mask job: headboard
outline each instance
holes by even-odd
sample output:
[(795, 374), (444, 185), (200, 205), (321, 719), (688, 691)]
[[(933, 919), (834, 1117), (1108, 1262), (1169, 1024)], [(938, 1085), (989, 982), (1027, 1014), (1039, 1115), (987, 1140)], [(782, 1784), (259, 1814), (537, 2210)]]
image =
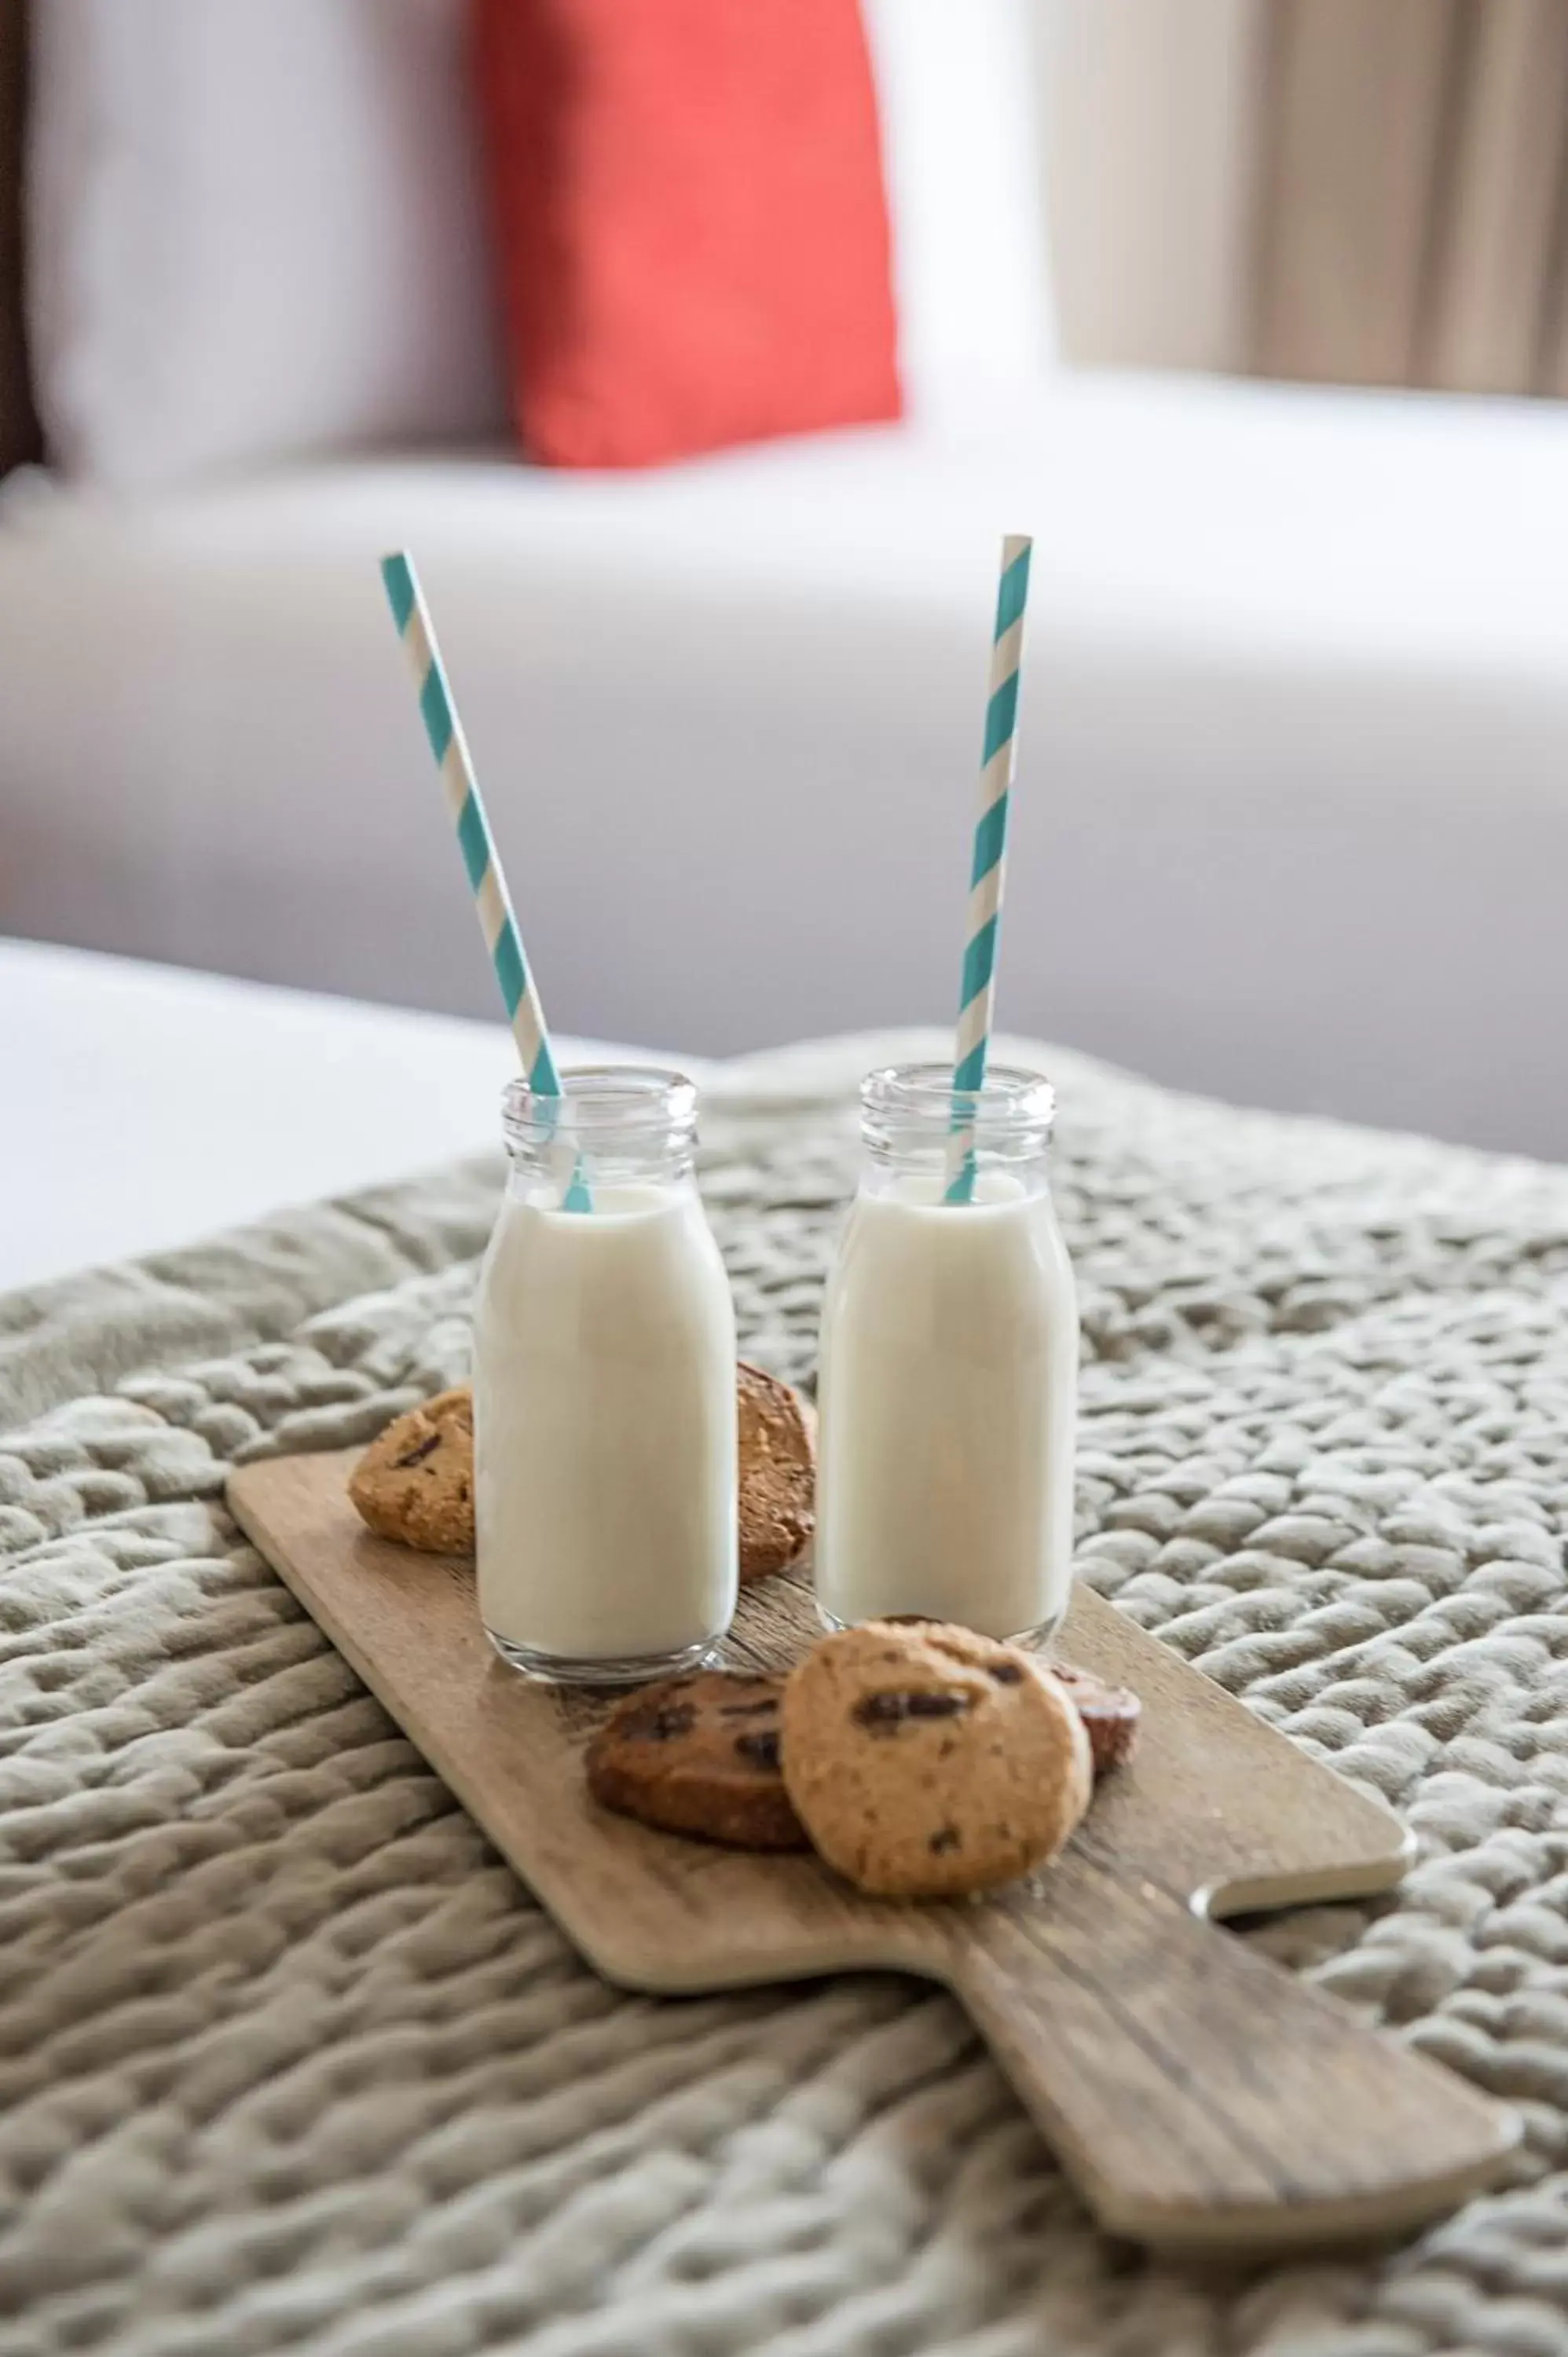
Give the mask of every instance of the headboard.
[(26, 81), (27, 0), (0, 0), (0, 476), (20, 461), (39, 456), (41, 442), (29, 386), (22, 302), (22, 169)]

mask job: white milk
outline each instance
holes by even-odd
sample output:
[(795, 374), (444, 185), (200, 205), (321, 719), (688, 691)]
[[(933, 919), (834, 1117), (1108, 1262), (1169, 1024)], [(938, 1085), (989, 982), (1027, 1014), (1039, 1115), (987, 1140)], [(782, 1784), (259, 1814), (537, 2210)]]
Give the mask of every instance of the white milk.
[(606, 1674), (654, 1674), (668, 1662), (698, 1653), (727, 1628), (736, 1596), (736, 1422), (734, 1313), (724, 1264), (691, 1184), (596, 1185), (592, 1212), (563, 1211), (539, 1189), (520, 1192), (514, 1181), (499, 1217), (481, 1276), (474, 1340), (478, 1603), (483, 1622), (501, 1650), (528, 1668), (601, 1664)]
[(1048, 1631), (1066, 1610), (1070, 1572), (1078, 1329), (1074, 1278), (1047, 1190), (1029, 1191), (1009, 1172), (982, 1169), (972, 1205), (943, 1204), (936, 1177), (897, 1177), (855, 1200), (826, 1297), (822, 1340), (816, 1586), (822, 1610), (841, 1622), (908, 1612), (956, 1620), (996, 1638)]

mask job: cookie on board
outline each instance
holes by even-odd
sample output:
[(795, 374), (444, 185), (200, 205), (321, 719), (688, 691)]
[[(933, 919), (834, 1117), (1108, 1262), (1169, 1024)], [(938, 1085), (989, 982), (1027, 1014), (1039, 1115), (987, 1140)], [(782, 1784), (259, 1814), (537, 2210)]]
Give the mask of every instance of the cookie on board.
[(472, 1391), (464, 1385), (441, 1394), (394, 1419), (368, 1448), (349, 1480), (349, 1497), (364, 1522), (380, 1535), (424, 1551), (472, 1555), (475, 1546)]
[(1074, 1706), (1089, 1734), (1096, 1778), (1125, 1763), (1136, 1748), (1142, 1705), (1131, 1689), (1108, 1684), (1085, 1670), (1054, 1660), (1045, 1664)]
[(660, 1828), (751, 1850), (791, 1850), (809, 1846), (780, 1773), (779, 1712), (783, 1681), (774, 1677), (713, 1671), (671, 1678), (639, 1690), (620, 1702), (589, 1744), (585, 1762), (589, 1792), (600, 1804)]
[(744, 1586), (797, 1565), (810, 1544), (814, 1532), (815, 1469), (815, 1415), (811, 1405), (786, 1383), (745, 1361), (737, 1363), (739, 1577)]
[[(381, 1535), (430, 1551), (470, 1554), (474, 1551), (472, 1388), (456, 1388), (394, 1420), (371, 1446), (350, 1478), (349, 1495), (369, 1526)], [(797, 1565), (810, 1544), (814, 1531), (815, 1415), (811, 1405), (789, 1386), (763, 1371), (741, 1361), (737, 1366), (739, 1577), (745, 1585)]]
[(783, 1770), (790, 1799), (819, 1852), (845, 1878), (868, 1893), (900, 1898), (954, 1897), (1007, 1882), (1047, 1862), (1063, 1846), (1088, 1805), (1093, 1779), (1090, 1738), (1060, 1684), (1027, 1653), (954, 1625), (871, 1622), (827, 1638), (790, 1674), (781, 1713)]

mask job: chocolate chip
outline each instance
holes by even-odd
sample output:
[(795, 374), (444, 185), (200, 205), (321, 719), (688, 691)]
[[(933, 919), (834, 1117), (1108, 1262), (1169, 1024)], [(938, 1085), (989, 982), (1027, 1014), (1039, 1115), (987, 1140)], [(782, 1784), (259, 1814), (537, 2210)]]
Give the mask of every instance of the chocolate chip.
[(407, 1468), (418, 1464), (435, 1451), (441, 1445), (442, 1434), (438, 1431), (420, 1441), (395, 1459), (397, 1468)]
[(862, 1726), (887, 1730), (906, 1720), (917, 1718), (932, 1719), (950, 1717), (964, 1714), (970, 1706), (969, 1696), (949, 1691), (916, 1691), (878, 1693), (864, 1697), (854, 1707), (853, 1717)]
[(738, 1703), (721, 1706), (720, 1716), (725, 1717), (745, 1717), (767, 1716), (776, 1714), (779, 1707), (778, 1696), (768, 1696), (759, 1701), (743, 1704)]
[(941, 1827), (929, 1837), (928, 1847), (932, 1855), (939, 1856), (961, 1847), (961, 1835), (959, 1828), (950, 1824)]
[(990, 1674), (994, 1682), (1003, 1684), (1015, 1684), (1021, 1683), (1025, 1674), (1022, 1666), (1016, 1663), (1005, 1660), (991, 1666)]
[(963, 1714), (970, 1707), (969, 1698), (964, 1695), (947, 1692), (933, 1693), (915, 1690), (908, 1697), (909, 1716), (919, 1717), (943, 1717)]
[(734, 1748), (737, 1754), (748, 1761), (764, 1770), (778, 1771), (780, 1765), (779, 1734), (777, 1730), (746, 1732), (735, 1738)]
[(674, 1739), (690, 1732), (696, 1721), (696, 1707), (692, 1702), (663, 1703), (650, 1713), (629, 1721), (623, 1731), (628, 1736), (649, 1740), (662, 1741)]

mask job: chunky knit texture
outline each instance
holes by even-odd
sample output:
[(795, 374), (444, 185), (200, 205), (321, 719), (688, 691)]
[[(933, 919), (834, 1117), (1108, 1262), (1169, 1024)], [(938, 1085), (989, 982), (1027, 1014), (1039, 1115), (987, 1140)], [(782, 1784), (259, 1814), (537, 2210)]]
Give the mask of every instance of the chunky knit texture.
[[(1080, 1575), (1305, 1746), (1394, 1802), (1421, 1835), (1422, 1858), (1396, 1901), (1284, 1918), (1251, 1936), (1526, 2115), (1529, 2138), (1512, 2186), (1395, 2252), (1224, 2278), (1144, 2263), (1095, 2233), (954, 2003), (889, 1977), (664, 2004), (614, 1994), (587, 1971), (226, 1518), (220, 1487), (232, 1462), (367, 1438), (390, 1414), (466, 1372), (468, 1299), (496, 1183), (489, 1166), (305, 1212), (192, 1253), (0, 1303), (0, 2338), (7, 2357), (113, 2350), (117, 2357), (456, 2357), (526, 2346), (532, 2357), (868, 2357), (1310, 2352), (1349, 2357), (1568, 2352), (1568, 1173), (1196, 1103), (1052, 1054), (1063, 1097), (1058, 1194), (1082, 1286), (1086, 1356), (1079, 1504)], [(854, 1169), (853, 1078), (908, 1039), (755, 1059), (718, 1089), (705, 1129), (703, 1185), (734, 1278), (746, 1354), (795, 1380), (810, 1377), (823, 1263)]]

